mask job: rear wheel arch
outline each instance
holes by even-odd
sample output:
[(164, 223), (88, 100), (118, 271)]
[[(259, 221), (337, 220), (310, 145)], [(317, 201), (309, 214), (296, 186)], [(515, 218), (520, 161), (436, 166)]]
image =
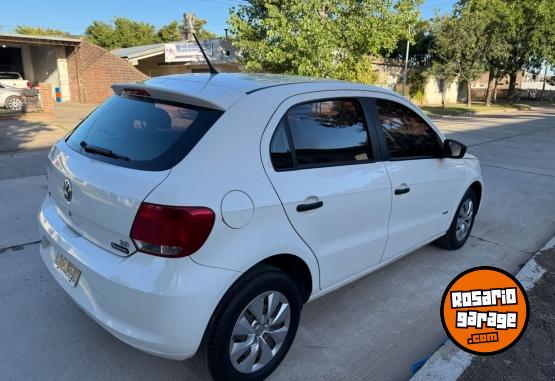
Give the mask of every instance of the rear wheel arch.
[(481, 204), (483, 187), (481, 183), (478, 181), (474, 181), (469, 187), (470, 190), (471, 188), (474, 192), (476, 196), (477, 200), (477, 207), (476, 212), (477, 212)]
[(303, 303), (307, 302), (313, 290), (313, 276), (307, 263), (301, 258), (295, 255), (289, 254), (279, 254), (267, 258), (258, 263), (254, 267), (264, 264), (278, 268), (292, 278), (297, 285)]

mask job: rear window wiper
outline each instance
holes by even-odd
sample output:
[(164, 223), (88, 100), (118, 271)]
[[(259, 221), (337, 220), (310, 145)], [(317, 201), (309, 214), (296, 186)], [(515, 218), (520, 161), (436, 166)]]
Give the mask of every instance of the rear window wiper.
[(108, 149), (92, 145), (89, 144), (84, 141), (81, 141), (80, 146), (88, 153), (98, 154), (104, 156), (127, 161), (130, 161), (130, 158), (126, 156), (120, 155)]

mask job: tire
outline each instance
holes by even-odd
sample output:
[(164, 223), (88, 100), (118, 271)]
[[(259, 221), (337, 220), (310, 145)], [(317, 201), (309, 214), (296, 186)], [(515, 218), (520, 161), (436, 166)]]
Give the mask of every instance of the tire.
[[(476, 194), (472, 189), (468, 189), (461, 201), (457, 209), (452, 222), (446, 234), (438, 239), (435, 243), (442, 248), (449, 250), (456, 250), (464, 246), (471, 232), (474, 222), (474, 220), (478, 205)], [(464, 225), (464, 232), (462, 232), (463, 227), (460, 225)], [(468, 212), (470, 209), (470, 215)]]
[(5, 106), (8, 109), (14, 111), (22, 111), (24, 106), (24, 103), (23, 98), (16, 96), (11, 96), (6, 99)]
[[(292, 344), (298, 327), (302, 303), (297, 284), (286, 274), (273, 266), (261, 265), (243, 275), (224, 296), (210, 320), (198, 353), (201, 364), (210, 374), (214, 380), (262, 380), (269, 376), (281, 362)], [(256, 306), (261, 306), (263, 313), (274, 317), (276, 324), (272, 326), (272, 319), (268, 320), (260, 319), (265, 325), (260, 325), (251, 311), (260, 311)], [(281, 321), (287, 308), (284, 302), (288, 303), (289, 317)], [(268, 312), (268, 305), (274, 306), (274, 314)], [(260, 300), (264, 300), (268, 303), (259, 304)], [(278, 301), (277, 305), (269, 301)]]

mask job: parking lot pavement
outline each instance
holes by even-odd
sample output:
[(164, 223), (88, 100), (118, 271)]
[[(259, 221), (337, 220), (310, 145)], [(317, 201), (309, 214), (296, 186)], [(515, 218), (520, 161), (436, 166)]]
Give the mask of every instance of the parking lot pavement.
[[(449, 136), (469, 145), (469, 151), (481, 159), (485, 187), (484, 201), (471, 237), (463, 249), (451, 253), (429, 245), (387, 267), (305, 306), (297, 338), (284, 362), (272, 376), (272, 380), (340, 379), (361, 380), (405, 380), (409, 378), (411, 365), (429, 356), (446, 338), (441, 326), (439, 315), (440, 298), (449, 281), (464, 269), (480, 265), (495, 265), (514, 274), (555, 232), (555, 109), (545, 109), (512, 116), (438, 119), (437, 125)], [(3, 380), (80, 378), (84, 380), (115, 379), (121, 380), (174, 379), (196, 380), (201, 376), (195, 361), (173, 362), (146, 355), (123, 344), (102, 329), (73, 304), (46, 271), (38, 255), (38, 244), (24, 244), (38, 240), (34, 218), (44, 191), (40, 167), (34, 163), (34, 159), (23, 154), (10, 160), (19, 168), (1, 179), (0, 219), (0, 227), (7, 232), (0, 235), (0, 367)], [(0, 154), (0, 163), (10, 159)], [(28, 172), (33, 177), (21, 177)]]
[(35, 114), (31, 113), (15, 119), (0, 119), (0, 153), (11, 152), (16, 152), (24, 150), (32, 150), (45, 149), (53, 145), (56, 141), (64, 136), (69, 132), (85, 117), (97, 106), (90, 104), (71, 103), (56, 103), (54, 107), (54, 114), (47, 116), (41, 113)]

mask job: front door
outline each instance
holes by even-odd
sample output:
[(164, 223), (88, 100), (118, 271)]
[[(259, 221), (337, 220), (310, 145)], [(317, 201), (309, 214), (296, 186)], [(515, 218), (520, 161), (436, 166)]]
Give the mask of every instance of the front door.
[(389, 237), (382, 261), (386, 261), (409, 251), (443, 234), (447, 230), (451, 216), (451, 210), (463, 184), (465, 176), (465, 169), (458, 160), (443, 158), (443, 147), (441, 139), (432, 127), (412, 109), (393, 100), (377, 99), (376, 106), (379, 128), (383, 144), (389, 157), (386, 166), (392, 185), (392, 205), (389, 226)]
[(391, 199), (391, 186), (384, 162), (376, 162), (375, 131), (369, 131), (361, 102), (355, 96), (321, 100), (307, 100), (308, 95), (304, 95), (283, 105), (266, 131), (267, 136), (262, 143), (263, 159), (265, 151), (270, 153), (264, 164), (269, 177), (276, 190), (291, 223), (301, 238), (307, 243), (318, 259), (320, 270), (321, 285), (323, 289), (336, 285), (378, 264), (385, 248)]

